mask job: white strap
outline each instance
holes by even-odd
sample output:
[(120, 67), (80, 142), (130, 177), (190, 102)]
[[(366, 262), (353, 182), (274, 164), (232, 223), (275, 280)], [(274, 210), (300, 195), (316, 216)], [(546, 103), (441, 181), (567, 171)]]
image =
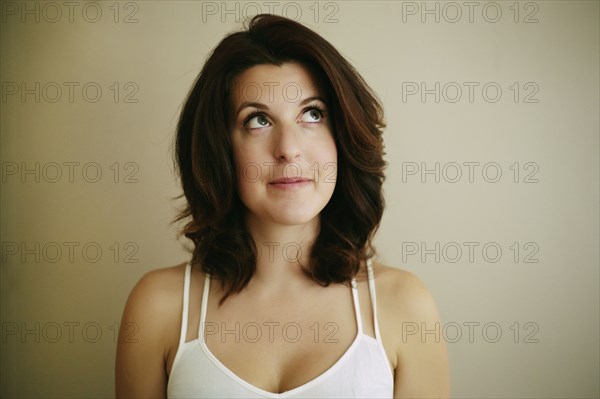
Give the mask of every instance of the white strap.
[(180, 340), (179, 345), (182, 346), (185, 342), (187, 334), (188, 317), (189, 301), (190, 281), (191, 267), (191, 263), (187, 263), (185, 271), (184, 284), (183, 299), (182, 322), (180, 336)]
[(351, 281), (352, 289), (352, 293), (355, 312), (356, 320), (359, 335), (361, 332), (362, 334), (363, 329), (362, 320), (360, 310), (359, 300), (358, 296), (357, 283), (354, 277)]
[(371, 259), (367, 259), (367, 266), (369, 286), (370, 296), (373, 309), (374, 328), (375, 332), (375, 338), (380, 341), (380, 334), (377, 320), (376, 301), (376, 293), (374, 275), (372, 268)]
[(208, 297), (210, 286), (210, 278), (209, 274), (206, 274), (201, 307), (201, 314), (199, 326), (198, 336), (201, 342), (205, 342), (204, 331), (204, 327), (207, 310)]

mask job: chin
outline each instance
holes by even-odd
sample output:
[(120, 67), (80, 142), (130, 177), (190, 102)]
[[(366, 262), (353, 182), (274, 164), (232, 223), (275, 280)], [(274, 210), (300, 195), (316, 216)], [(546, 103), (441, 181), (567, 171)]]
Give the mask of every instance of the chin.
[(306, 224), (310, 222), (318, 216), (314, 214), (307, 215), (301, 214), (291, 214), (287, 215), (273, 215), (272, 220), (278, 224), (287, 225), (299, 225)]
[(273, 212), (270, 212), (270, 218), (276, 223), (286, 225), (297, 225), (306, 224), (312, 221), (319, 216), (319, 210), (315, 209), (301, 209), (297, 208), (291, 209), (281, 210)]

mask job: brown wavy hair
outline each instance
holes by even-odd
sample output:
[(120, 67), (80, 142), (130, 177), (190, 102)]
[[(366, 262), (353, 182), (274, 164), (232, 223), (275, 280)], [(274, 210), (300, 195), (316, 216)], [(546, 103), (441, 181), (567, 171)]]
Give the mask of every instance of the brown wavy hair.
[(361, 263), (375, 254), (371, 241), (379, 225), (385, 205), (382, 190), (385, 165), (382, 131), (385, 126), (382, 107), (376, 95), (354, 68), (328, 41), (302, 24), (280, 16), (261, 14), (252, 18), (245, 30), (227, 35), (210, 54), (185, 101), (178, 124), (175, 143), (175, 164), (182, 186), (187, 205), (175, 216), (174, 223), (192, 217), (180, 232), (194, 243), (191, 263), (220, 281), (225, 293), (219, 302), (220, 306), (230, 294), (241, 292), (256, 271), (257, 247), (245, 225), (244, 213), (246, 209), (238, 195), (235, 163), (233, 156), (230, 131), (233, 79), (248, 68), (263, 64), (281, 65), (287, 62), (297, 62), (309, 69), (326, 97), (338, 154), (337, 179), (332, 197), (320, 214), (320, 229), (310, 253), (308, 265), (300, 265), (304, 274), (324, 287), (333, 282), (346, 284), (359, 273)]

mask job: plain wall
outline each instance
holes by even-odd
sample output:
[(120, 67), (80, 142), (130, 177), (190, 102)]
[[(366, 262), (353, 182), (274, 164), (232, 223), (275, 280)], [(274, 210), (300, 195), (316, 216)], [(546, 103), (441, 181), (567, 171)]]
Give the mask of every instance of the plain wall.
[[(599, 5), (598, 1), (464, 2), (338, 1), (297, 3), (273, 2), (275, 12), (299, 20), (323, 35), (349, 59), (381, 98), (386, 112), (387, 207), (375, 242), (381, 262), (414, 272), (425, 281), (438, 302), (443, 321), (439, 335), (448, 341), (454, 398), (599, 397), (599, 387)], [(94, 398), (114, 396), (115, 333), (129, 291), (145, 272), (190, 259), (169, 222), (180, 202), (170, 199), (181, 193), (172, 168), (171, 145), (180, 107), (209, 52), (226, 33), (242, 28), (236, 19), (256, 14), (257, 7), (239, 2), (151, 1), (123, 2), (1, 2), (1, 245), (1, 397)], [(266, 13), (269, 4), (254, 2)]]

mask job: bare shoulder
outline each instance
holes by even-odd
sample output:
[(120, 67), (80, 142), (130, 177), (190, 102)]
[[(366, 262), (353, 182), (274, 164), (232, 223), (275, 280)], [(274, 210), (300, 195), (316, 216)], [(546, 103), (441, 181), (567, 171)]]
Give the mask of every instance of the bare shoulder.
[(409, 319), (419, 318), (424, 321), (438, 318), (437, 307), (434, 298), (432, 294), (424, 282), (415, 274), (406, 270), (385, 265), (375, 261), (373, 266), (379, 307), (393, 312), (393, 314)]
[(154, 345), (160, 343), (166, 346), (170, 343), (176, 330), (173, 326), (178, 326), (182, 308), (184, 275), (186, 263), (153, 270), (144, 274), (130, 292), (123, 313), (123, 324), (128, 323), (132, 326), (141, 345), (150, 342)]
[(124, 309), (117, 344), (117, 351), (115, 373), (116, 397), (159, 397), (165, 394), (167, 378), (165, 370), (166, 359), (173, 350), (173, 342), (176, 346), (181, 316), (185, 264), (150, 271), (143, 275), (131, 291)]
[[(411, 272), (397, 268), (375, 263), (374, 270), (377, 293), (377, 309), (381, 312), (378, 317), (384, 345), (391, 356), (394, 367), (394, 397), (429, 398), (433, 397), (444, 398), (450, 396), (449, 370), (447, 348), (439, 330), (440, 318), (434, 297), (421, 279)], [(422, 334), (425, 330), (429, 334)]]
[(134, 288), (134, 291), (138, 290), (144, 293), (147, 291), (151, 291), (153, 293), (162, 294), (169, 293), (167, 291), (175, 285), (179, 283), (179, 289), (182, 287), (186, 263), (182, 263), (177, 265), (156, 269), (149, 271), (142, 276)]
[(172, 305), (178, 301), (182, 296), (184, 274), (186, 263), (177, 265), (153, 270), (143, 275), (131, 291), (127, 302), (127, 306), (133, 308), (130, 310), (139, 310), (146, 309), (161, 313), (168, 310), (172, 310)]

